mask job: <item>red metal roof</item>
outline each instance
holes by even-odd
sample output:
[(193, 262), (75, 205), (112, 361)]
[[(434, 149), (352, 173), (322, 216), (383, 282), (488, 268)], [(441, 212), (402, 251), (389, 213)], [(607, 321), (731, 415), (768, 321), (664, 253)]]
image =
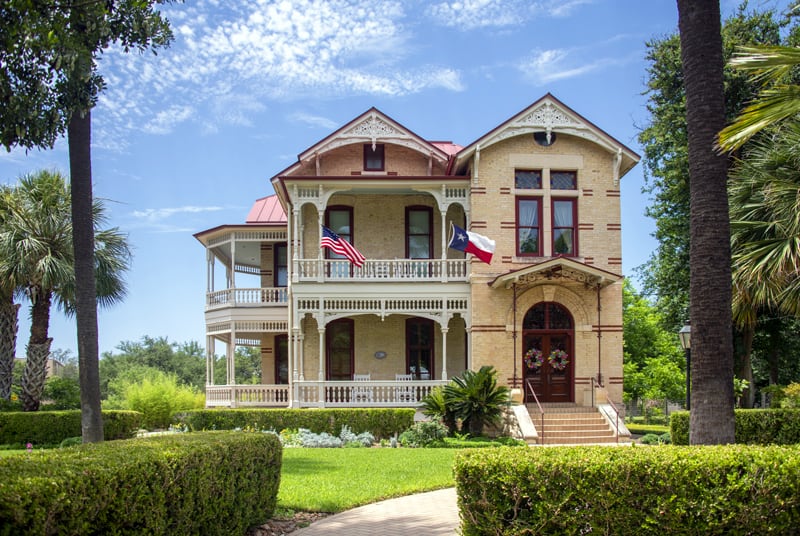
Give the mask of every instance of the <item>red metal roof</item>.
[(430, 143), (450, 156), (455, 154), (464, 147), (449, 141), (432, 141), (428, 143)]
[(256, 200), (247, 217), (246, 223), (251, 224), (263, 224), (267, 223), (274, 224), (287, 223), (287, 217), (279, 201), (277, 195), (270, 195)]

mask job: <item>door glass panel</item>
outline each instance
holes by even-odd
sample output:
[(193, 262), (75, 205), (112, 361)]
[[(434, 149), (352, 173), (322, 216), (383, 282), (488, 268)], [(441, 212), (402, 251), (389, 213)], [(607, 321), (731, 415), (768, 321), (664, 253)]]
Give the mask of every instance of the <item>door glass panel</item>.
[(549, 312), (549, 329), (572, 329), (572, 320), (570, 315), (566, 309), (556, 304), (551, 304)]
[(523, 329), (545, 329), (545, 303), (540, 303), (531, 308), (526, 314), (523, 321)]
[(407, 215), (406, 232), (408, 252), (409, 258), (424, 259), (432, 258), (431, 245), (431, 211), (427, 208), (423, 209), (408, 209)]
[(278, 384), (288, 384), (289, 375), (288, 358), (288, 336), (277, 336), (275, 339), (275, 382)]
[(406, 328), (407, 334), (407, 365), (408, 373), (412, 374), (415, 380), (428, 380), (433, 379), (433, 323), (429, 321), (416, 319), (407, 320)]
[(275, 287), (286, 287), (288, 284), (287, 244), (277, 244), (274, 249), (275, 257)]
[(329, 324), (326, 331), (328, 338), (327, 342), (328, 356), (328, 380), (348, 380), (352, 379), (352, 323), (348, 321), (336, 321)]

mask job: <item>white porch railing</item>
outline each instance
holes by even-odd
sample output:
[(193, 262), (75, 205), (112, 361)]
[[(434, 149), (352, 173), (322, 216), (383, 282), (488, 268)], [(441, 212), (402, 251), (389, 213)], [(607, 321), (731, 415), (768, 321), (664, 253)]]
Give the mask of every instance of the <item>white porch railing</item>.
[(447, 381), (438, 380), (428, 381), (375, 381), (297, 381), (293, 383), (294, 395), (300, 407), (415, 407), (419, 405), (422, 398), (429, 394), (434, 387), (447, 385)]
[(206, 407), (287, 407), (291, 404), (289, 385), (262, 385), (206, 385)]
[(288, 295), (286, 287), (276, 287), (272, 288), (235, 288), (206, 293), (206, 305), (207, 309), (212, 309), (222, 307), (242, 307), (265, 306), (285, 306), (288, 302)]
[(300, 259), (295, 262), (295, 275), (299, 281), (315, 282), (330, 281), (340, 282), (345, 281), (372, 282), (407, 281), (460, 282), (468, 281), (468, 264), (466, 259), (406, 259), (384, 260), (368, 260), (360, 267), (353, 266), (347, 259)]

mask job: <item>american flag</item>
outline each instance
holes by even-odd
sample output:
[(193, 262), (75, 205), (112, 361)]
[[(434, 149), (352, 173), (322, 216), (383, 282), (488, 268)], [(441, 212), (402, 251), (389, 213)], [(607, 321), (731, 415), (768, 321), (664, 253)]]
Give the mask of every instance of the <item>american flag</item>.
[(365, 261), (365, 257), (347, 241), (325, 226), (322, 226), (322, 236), (320, 240), (320, 248), (327, 248), (336, 253), (343, 256), (356, 266), (361, 267)]

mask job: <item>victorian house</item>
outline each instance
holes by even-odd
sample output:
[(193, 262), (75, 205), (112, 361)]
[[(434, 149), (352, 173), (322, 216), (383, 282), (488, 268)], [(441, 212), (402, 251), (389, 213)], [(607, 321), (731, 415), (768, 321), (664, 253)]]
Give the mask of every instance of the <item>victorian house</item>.
[[(598, 387), (609, 400), (622, 401), (622, 303), (620, 179), (637, 163), (640, 156), (549, 94), (467, 145), (427, 140), (373, 107), (299, 154), (297, 161), (270, 179), (274, 194), (256, 200), (244, 224), (218, 226), (194, 235), (206, 247), (208, 282), (205, 316), (209, 367), (207, 406), (335, 407), (340, 406), (415, 406), (430, 389), (467, 370), (491, 364), (526, 403), (564, 402), (579, 406), (594, 406)], [(259, 384), (235, 384), (235, 347), (243, 345), (260, 348), (262, 372)], [(449, 246), (453, 225), (496, 243), (489, 263)], [(346, 241), (365, 258), (357, 262), (320, 244), (326, 227), (337, 240)], [(215, 342), (225, 343), (228, 381), (223, 385), (213, 385)]]

